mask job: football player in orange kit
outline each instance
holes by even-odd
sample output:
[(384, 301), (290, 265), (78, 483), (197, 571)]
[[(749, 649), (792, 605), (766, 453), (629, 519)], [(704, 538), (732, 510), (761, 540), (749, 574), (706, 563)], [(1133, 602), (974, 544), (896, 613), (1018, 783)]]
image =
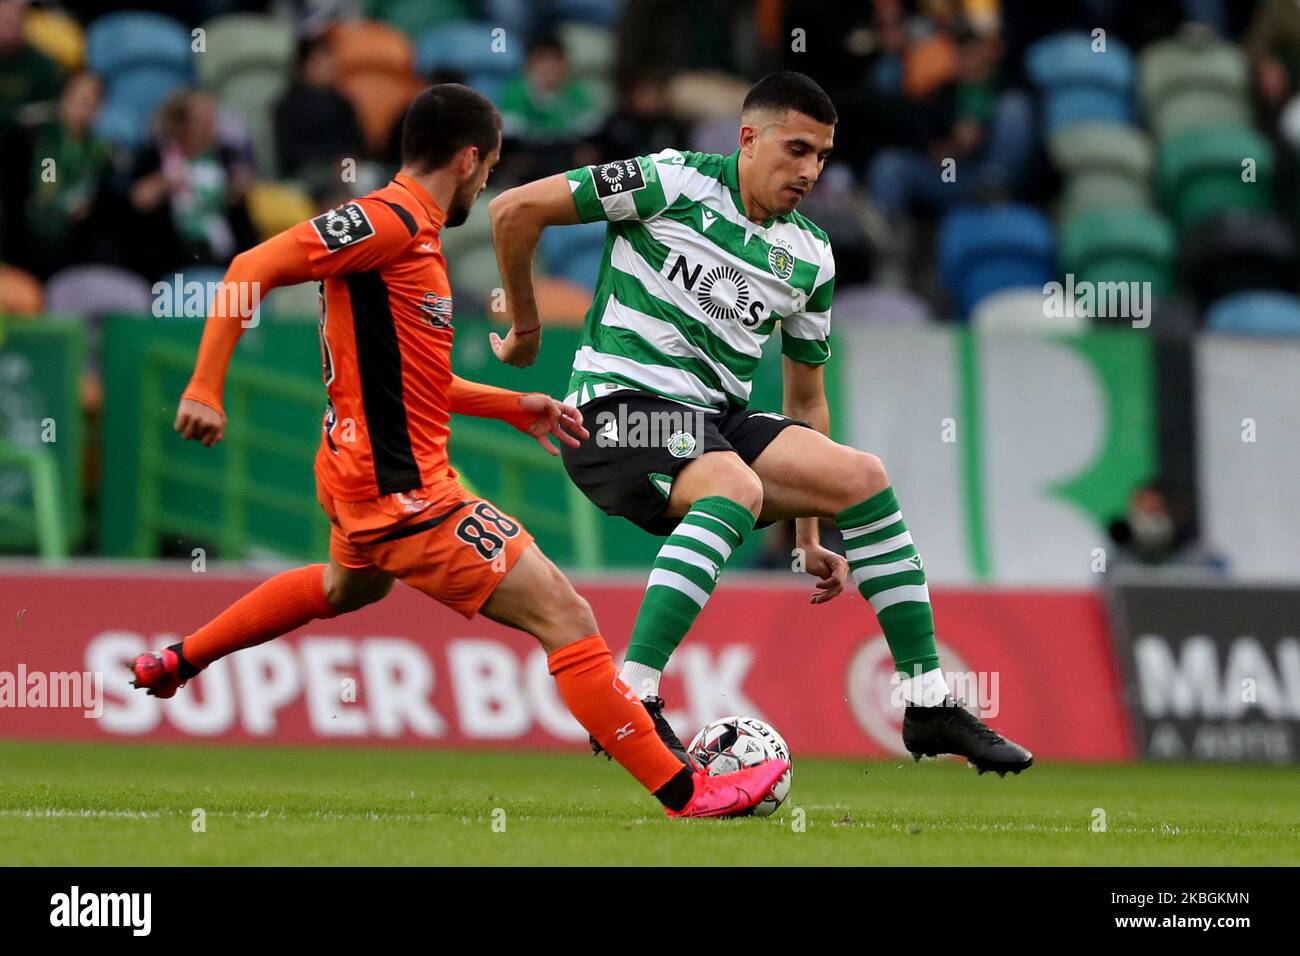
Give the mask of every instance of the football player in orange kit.
[[(553, 455), (551, 435), (572, 446), (588, 436), (578, 410), (541, 394), (524, 394), (463, 381), (452, 373), (452, 296), (440, 239), (441, 228), (463, 224), (500, 155), (501, 120), (493, 104), (465, 86), (442, 83), (416, 96), (403, 121), (401, 170), (389, 185), (276, 235), (233, 260), (224, 280), (228, 292), (254, 282), (260, 295), (274, 287), (315, 280), (321, 282), (320, 326), (323, 374), (329, 395), (315, 467), (318, 500), (331, 521), (330, 561), (285, 572), (268, 580), (174, 646), (139, 656), (132, 665), (136, 685), (165, 698), (219, 657), (382, 599), (398, 579), (470, 618), (477, 613), (532, 634), (548, 652), (548, 664), (565, 705), (606, 750), (663, 803), (670, 817), (731, 816), (757, 805), (787, 768), (783, 760), (712, 778), (681, 762), (662, 744), (646, 711), (619, 675), (588, 604), (540, 550), (521, 523), (463, 489), (447, 464), (450, 413), (499, 418), (536, 438)], [(204, 329), (195, 372), (180, 401), (175, 428), (185, 438), (211, 446), (223, 435), (222, 386), (229, 361), (245, 323), (234, 303), (250, 301), (236, 294), (218, 296)]]

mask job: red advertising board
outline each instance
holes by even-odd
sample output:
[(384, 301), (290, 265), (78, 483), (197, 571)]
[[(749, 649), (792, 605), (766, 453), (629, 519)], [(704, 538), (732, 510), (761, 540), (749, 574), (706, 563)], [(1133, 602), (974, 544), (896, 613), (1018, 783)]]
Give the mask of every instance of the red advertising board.
[[(157, 701), (129, 688), (126, 664), (137, 653), (175, 642), (257, 583), (255, 575), (117, 570), (58, 573), (0, 571), (0, 606), (8, 619), (0, 639), (0, 738), (130, 739), (458, 747), (579, 748), (586, 736), (560, 703), (540, 649), (530, 638), (480, 618), (468, 621), (402, 586), (382, 602), (347, 616), (315, 622), (293, 634), (221, 660), (169, 701)], [(867, 602), (851, 593), (819, 608), (807, 604), (808, 588), (775, 578), (735, 576), (724, 581), (669, 666), (662, 688), (671, 722), (685, 738), (713, 717), (739, 712), (771, 721), (799, 755), (882, 756), (900, 752), (901, 707), (886, 646)], [(1045, 758), (1087, 761), (1133, 759), (1135, 751), (1100, 597), (1087, 591), (938, 590), (932, 594), (948, 683), (995, 727)], [(638, 584), (579, 581), (617, 655), (622, 653), (642, 592)]]

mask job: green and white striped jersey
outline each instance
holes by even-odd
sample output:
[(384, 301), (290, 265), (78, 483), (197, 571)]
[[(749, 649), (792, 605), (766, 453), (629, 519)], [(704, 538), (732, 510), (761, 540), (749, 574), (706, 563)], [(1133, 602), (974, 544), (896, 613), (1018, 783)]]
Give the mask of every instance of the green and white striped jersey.
[(574, 362), (568, 400), (578, 405), (621, 389), (646, 391), (692, 405), (722, 410), (746, 405), (763, 344), (780, 321), (783, 354), (808, 365), (824, 364), (830, 353), (828, 340), (835, 267), (827, 235), (797, 211), (756, 225), (744, 216), (738, 181), (738, 152), (728, 156), (665, 149), (657, 154), (572, 170), (566, 174), (582, 222), (609, 221), (594, 300)]

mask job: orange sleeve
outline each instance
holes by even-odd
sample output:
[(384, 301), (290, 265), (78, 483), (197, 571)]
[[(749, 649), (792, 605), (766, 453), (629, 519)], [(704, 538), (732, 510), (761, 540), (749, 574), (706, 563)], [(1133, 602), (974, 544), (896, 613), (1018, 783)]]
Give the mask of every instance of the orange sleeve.
[(349, 273), (374, 270), (403, 251), (412, 240), (418, 228), (413, 217), (395, 205), (375, 198), (365, 198), (348, 202), (294, 226), (289, 231), (299, 242), (307, 256), (311, 269), (311, 278), (318, 279)]
[(450, 412), (476, 417), (500, 419), (522, 430), (531, 420), (531, 416), (520, 408), (518, 402), (523, 393), (469, 381), (453, 375), (449, 396)]
[[(277, 286), (296, 284), (342, 274), (376, 269), (404, 250), (416, 233), (413, 219), (408, 223), (395, 209), (381, 200), (365, 198), (354, 200), (298, 224), (234, 258), (226, 274), (225, 283), (257, 283), (258, 299)], [(182, 397), (222, 411), (223, 384), (230, 360), (244, 326), (236, 311), (224, 308), (226, 302), (249, 301), (249, 296), (218, 296), (204, 330), (194, 373)]]
[(216, 295), (206, 322), (193, 375), (181, 397), (222, 411), (223, 384), (231, 356), (249, 317), (239, 315), (238, 303), (258, 300), (273, 288), (308, 281), (313, 278), (308, 256), (290, 229), (235, 257), (225, 274), (223, 288), (235, 290), (245, 288), (244, 283), (255, 283), (256, 294), (248, 297), (235, 292)]

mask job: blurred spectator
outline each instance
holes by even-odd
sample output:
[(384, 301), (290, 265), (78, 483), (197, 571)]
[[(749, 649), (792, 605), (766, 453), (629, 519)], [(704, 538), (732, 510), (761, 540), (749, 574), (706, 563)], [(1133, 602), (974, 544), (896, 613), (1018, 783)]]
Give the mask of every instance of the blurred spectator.
[[(973, 196), (1004, 197), (1015, 192), (1031, 162), (1035, 146), (1034, 111), (1028, 94), (1018, 89), (1000, 89), (997, 81), (1003, 46), (997, 36), (966, 31), (957, 38), (956, 78), (914, 105), (919, 113), (930, 118), (925, 150), (892, 148), (879, 153), (868, 171), (867, 184), (870, 197), (891, 221), (900, 219), (910, 212), (939, 212)], [(944, 177), (946, 159), (956, 161), (947, 167), (952, 175)]]
[(339, 160), (344, 157), (360, 159), (364, 150), (364, 138), (351, 102), (334, 88), (336, 65), (332, 47), (321, 37), (303, 39), (299, 47), (295, 81), (275, 107), (275, 128), (277, 155), (281, 174), (287, 176), (303, 175), (312, 166), (327, 166), (337, 176)]
[(544, 34), (529, 42), (523, 74), (511, 79), (502, 90), (499, 105), (503, 122), (503, 156), (510, 157), (504, 179), (530, 179), (565, 170), (576, 164), (574, 150), (578, 143), (593, 132), (600, 118), (586, 89), (570, 76), (564, 47), (554, 35)]
[(1263, 105), (1270, 111), (1278, 111), (1300, 88), (1300, 5), (1292, 0), (1262, 0), (1250, 25), (1244, 43), (1245, 51), (1252, 67), (1257, 93)]
[(524, 73), (512, 78), (502, 90), (500, 106), (505, 134), (529, 142), (572, 141), (592, 131), (598, 119), (591, 98), (585, 89), (569, 75), (567, 59), (563, 45), (554, 35), (545, 34), (528, 43)]
[(8, 140), (4, 155), (5, 258), (43, 278), (65, 266), (97, 258), (96, 225), (102, 196), (112, 171), (112, 149), (91, 128), (101, 104), (102, 84), (97, 75), (84, 71), (70, 76), (60, 97), (56, 117)]
[(255, 237), (243, 197), (252, 179), (252, 168), (232, 150), (218, 143), (215, 133), (216, 103), (208, 93), (183, 90), (170, 95), (159, 108), (157, 141), (144, 146), (136, 157), (129, 190), (129, 202), (136, 215), (137, 235), (131, 249), (134, 268), (147, 278), (156, 279), (172, 269), (196, 263), (223, 265), (237, 252), (254, 244)]
[(635, 79), (621, 92), (619, 108), (607, 119), (592, 139), (590, 155), (581, 155), (575, 165), (584, 165), (607, 162), (613, 159), (653, 153), (668, 147), (684, 148), (688, 130), (669, 112), (668, 75), (657, 71)]
[(1110, 536), (1118, 551), (1115, 566), (1197, 567), (1222, 572), (1227, 567), (1224, 559), (1202, 548), (1197, 539), (1193, 525), (1181, 500), (1166, 484), (1157, 481), (1140, 484), (1131, 494), (1127, 514), (1111, 523)]
[(4, 137), (6, 127), (19, 118), (19, 108), (52, 104), (58, 96), (62, 85), (62, 73), (54, 61), (28, 43), (25, 36), (26, 4), (17, 0), (0, 0), (0, 138)]

